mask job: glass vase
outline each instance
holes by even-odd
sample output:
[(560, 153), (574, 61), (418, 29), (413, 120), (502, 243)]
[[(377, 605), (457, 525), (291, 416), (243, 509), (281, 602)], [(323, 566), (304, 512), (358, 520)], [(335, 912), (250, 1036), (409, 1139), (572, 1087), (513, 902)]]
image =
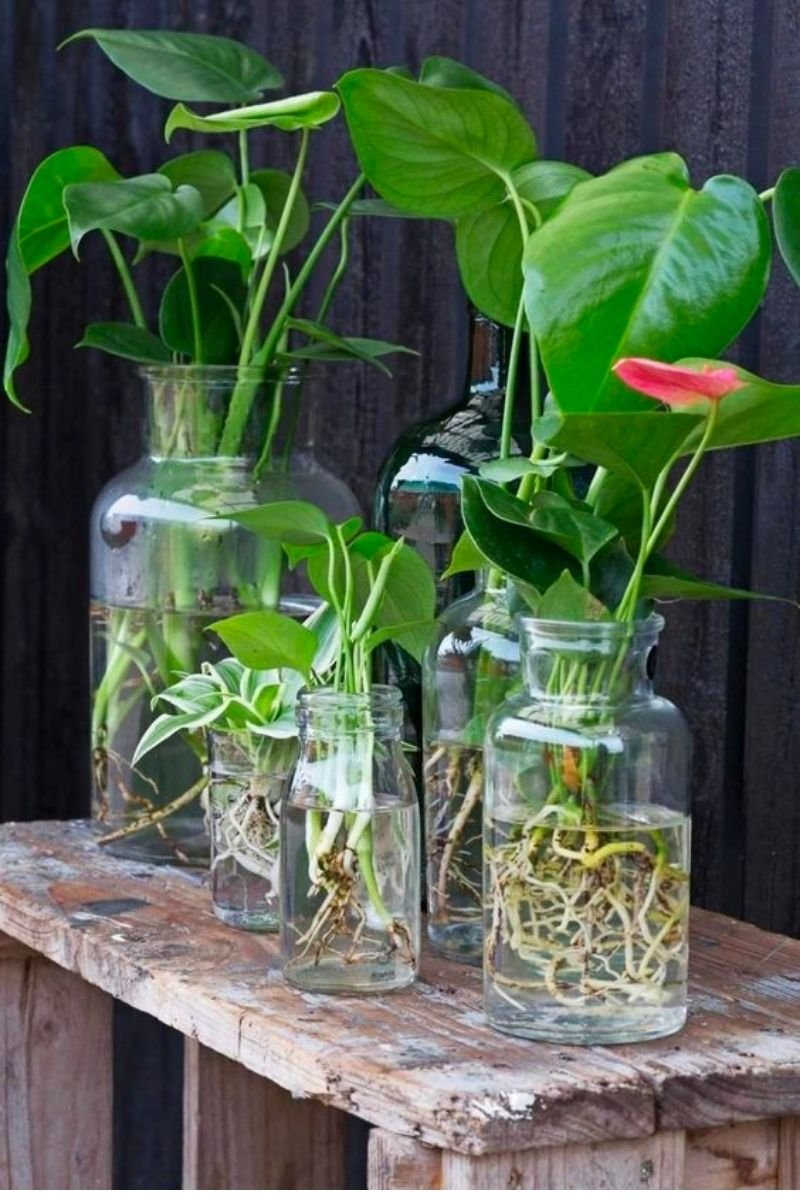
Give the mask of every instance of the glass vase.
[(522, 619), (523, 693), (505, 703), (491, 719), (487, 733), (484, 817), (484, 975), (486, 1016), (494, 1027), (516, 1036), (576, 1043), (618, 1043), (665, 1036), (681, 1028), (686, 1018), (690, 838), (689, 797), (690, 739), (681, 713), (668, 701), (654, 694), (647, 667), (664, 620), (657, 614), (633, 625)]
[[(280, 547), (259, 538), (223, 515), (267, 502), (278, 492), (322, 502), (336, 520), (358, 511), (351, 491), (317, 465), (304, 431), (304, 382), (297, 376), (271, 381), (226, 367), (163, 366), (141, 371), (147, 399), (146, 453), (138, 463), (119, 474), (102, 490), (91, 515), (91, 632), (93, 813), (103, 826), (101, 841), (112, 851), (146, 861), (208, 865), (208, 843), (204, 814), (207, 754), (203, 732), (178, 732), (133, 767), (132, 760), (138, 741), (157, 714), (151, 698), (186, 673), (198, 672), (202, 662), (224, 656), (225, 650), (208, 628), (215, 620), (247, 608), (276, 607), (301, 619), (315, 606), (302, 581), (286, 570)], [(222, 456), (217, 453), (234, 393), (245, 386), (253, 402), (235, 454)], [(300, 435), (282, 436), (294, 424)]]
[(250, 733), (210, 731), (209, 737), (210, 780), (209, 789), (209, 820), (211, 844), (210, 883), (214, 913), (225, 923), (236, 928), (257, 932), (275, 932), (279, 927), (279, 821), (283, 792), (296, 755), (296, 739), (273, 739)]
[(510, 612), (507, 588), (483, 585), (451, 605), (442, 616), (440, 633), (423, 658), (423, 762), (425, 843), (426, 847), (428, 932), (433, 946), (447, 957), (479, 964), (482, 958), (483, 931), (482, 886), (482, 847), (483, 743), (488, 718), (519, 680), (519, 646), (516, 622)]
[(297, 763), (283, 803), (281, 831), (281, 883), (283, 972), (290, 983), (309, 991), (362, 993), (389, 992), (409, 985), (416, 977), (420, 952), (419, 812), (412, 774), (401, 746), (402, 705), (399, 692), (393, 687), (375, 685), (367, 695), (344, 694), (328, 689), (301, 693), (299, 712), (300, 747)]

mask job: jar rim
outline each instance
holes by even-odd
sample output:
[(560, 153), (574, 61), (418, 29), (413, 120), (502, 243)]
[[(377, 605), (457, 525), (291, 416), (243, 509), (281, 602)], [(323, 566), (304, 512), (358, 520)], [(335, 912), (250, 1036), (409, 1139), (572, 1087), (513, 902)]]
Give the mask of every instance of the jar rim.
[(518, 618), (521, 629), (538, 641), (561, 641), (569, 639), (586, 638), (620, 641), (627, 639), (639, 640), (657, 637), (665, 627), (665, 619), (661, 613), (654, 612), (645, 617), (632, 622), (616, 621), (594, 621), (590, 620), (578, 621), (530, 616), (522, 616)]
[(319, 688), (302, 688), (298, 695), (298, 707), (307, 710), (314, 708), (324, 711), (344, 708), (353, 711), (365, 711), (377, 708), (402, 708), (402, 695), (399, 688), (390, 684), (372, 684), (369, 692), (357, 693), (339, 691), (331, 686)]
[(225, 364), (157, 363), (153, 364), (137, 364), (136, 369), (138, 376), (147, 382), (158, 383), (176, 383), (190, 381), (208, 388), (229, 388), (238, 383), (243, 383), (261, 386), (280, 383), (291, 386), (296, 386), (318, 377), (319, 372), (309, 371), (302, 366), (294, 365), (281, 369), (273, 367), (265, 368), (251, 366), (243, 367)]

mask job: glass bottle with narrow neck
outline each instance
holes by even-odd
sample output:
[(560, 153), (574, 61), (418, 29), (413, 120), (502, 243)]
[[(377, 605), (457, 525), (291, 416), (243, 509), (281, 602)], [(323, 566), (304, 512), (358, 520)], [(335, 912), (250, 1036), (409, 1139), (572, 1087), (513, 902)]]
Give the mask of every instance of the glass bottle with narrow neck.
[(484, 976), (486, 1013), (491, 1024), (507, 1033), (529, 1038), (582, 1043), (616, 1043), (659, 1037), (679, 1030), (686, 1018), (689, 890), (689, 734), (679, 710), (655, 693), (647, 669), (664, 619), (656, 614), (631, 626), (604, 622), (522, 621), (523, 692), (503, 704), (490, 720), (486, 736), (484, 822)]
[(207, 754), (202, 730), (178, 732), (137, 763), (132, 762), (137, 743), (159, 712), (150, 704), (154, 695), (225, 651), (209, 627), (216, 619), (248, 608), (277, 607), (299, 617), (307, 615), (314, 603), (286, 570), (279, 549), (223, 515), (256, 506), (282, 493), (318, 502), (329, 484), (331, 509), (343, 520), (358, 508), (350, 490), (317, 465), (306, 441), (285, 440), (281, 432), (288, 418), (303, 419), (296, 377), (271, 382), (259, 375), (245, 380), (253, 389), (251, 416), (235, 454), (222, 457), (217, 452), (233, 390), (243, 382), (243, 372), (227, 367), (163, 366), (141, 370), (147, 402), (146, 450), (139, 462), (117, 475), (100, 493), (91, 517), (91, 629), (93, 813), (103, 825), (102, 842), (112, 851), (144, 860), (199, 865), (208, 863), (208, 840), (203, 811)]

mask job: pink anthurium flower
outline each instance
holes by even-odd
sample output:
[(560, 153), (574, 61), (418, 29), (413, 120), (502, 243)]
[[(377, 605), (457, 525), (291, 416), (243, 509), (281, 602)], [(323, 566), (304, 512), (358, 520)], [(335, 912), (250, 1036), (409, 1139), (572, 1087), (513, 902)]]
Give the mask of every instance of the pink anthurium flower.
[(732, 392), (746, 386), (731, 367), (714, 368), (707, 365), (699, 369), (676, 366), (644, 358), (624, 358), (614, 363), (613, 372), (629, 387), (645, 395), (659, 400), (670, 408), (694, 405), (705, 400), (719, 401)]

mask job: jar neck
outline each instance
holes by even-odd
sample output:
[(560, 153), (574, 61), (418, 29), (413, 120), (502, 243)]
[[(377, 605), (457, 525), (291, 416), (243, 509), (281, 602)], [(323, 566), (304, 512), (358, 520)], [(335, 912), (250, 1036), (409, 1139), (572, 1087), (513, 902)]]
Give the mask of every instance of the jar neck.
[(294, 375), (282, 379), (266, 380), (245, 372), (243, 378), (235, 369), (177, 366), (142, 370), (146, 400), (145, 449), (152, 459), (219, 459), (219, 448), (234, 397), (245, 400), (249, 408), (248, 416), (236, 446), (228, 458), (252, 465), (259, 461), (265, 469), (280, 469), (296, 454), (310, 453), (313, 446), (314, 406), (310, 401), (311, 390), (300, 376)]
[(470, 398), (478, 398), (501, 390), (505, 385), (508, 350), (507, 330), (476, 311), (471, 310), (470, 321), (470, 346), (467, 390)]
[(400, 740), (403, 717), (402, 697), (398, 688), (387, 685), (373, 685), (369, 692), (361, 694), (343, 693), (328, 687), (312, 691), (306, 689), (300, 693), (297, 711), (299, 732), (303, 742), (319, 739), (332, 743), (369, 734), (388, 741)]
[(573, 622), (524, 618), (520, 619), (523, 685), (531, 696), (559, 706), (579, 706), (602, 707), (652, 695), (653, 688), (648, 668), (664, 622), (659, 614), (631, 625), (614, 622)]

